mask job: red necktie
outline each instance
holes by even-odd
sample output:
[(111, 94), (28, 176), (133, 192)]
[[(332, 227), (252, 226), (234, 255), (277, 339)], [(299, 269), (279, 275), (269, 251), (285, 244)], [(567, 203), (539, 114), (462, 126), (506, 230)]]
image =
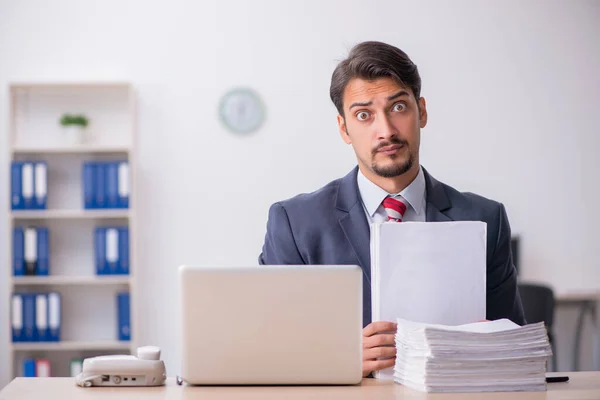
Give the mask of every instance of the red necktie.
[(402, 218), (405, 212), (407, 207), (403, 202), (398, 199), (387, 196), (382, 203), (388, 216), (388, 221), (402, 222)]

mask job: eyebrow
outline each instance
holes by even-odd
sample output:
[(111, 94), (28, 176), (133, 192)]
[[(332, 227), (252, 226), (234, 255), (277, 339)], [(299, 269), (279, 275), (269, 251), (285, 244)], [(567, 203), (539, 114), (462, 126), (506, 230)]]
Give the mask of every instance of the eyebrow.
[[(390, 101), (403, 96), (409, 96), (408, 92), (404, 90), (401, 90), (395, 94), (388, 97), (387, 100)], [(371, 101), (367, 102), (356, 102), (350, 105), (349, 110), (350, 110), (355, 107), (365, 107), (370, 106), (374, 103)]]
[(409, 94), (407, 91), (403, 90), (402, 90), (397, 93), (393, 95), (388, 97), (387, 99), (388, 101), (393, 100), (399, 97), (405, 96), (409, 96)]

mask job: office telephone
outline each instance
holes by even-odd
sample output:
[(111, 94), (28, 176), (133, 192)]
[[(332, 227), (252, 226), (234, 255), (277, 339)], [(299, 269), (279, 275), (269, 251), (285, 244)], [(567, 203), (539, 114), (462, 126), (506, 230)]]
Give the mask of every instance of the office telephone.
[(160, 358), (160, 349), (155, 346), (144, 346), (137, 349), (137, 357), (132, 355), (113, 355), (93, 357), (85, 359), (83, 363), (82, 371), (76, 378), (76, 384), (83, 387), (100, 386), (109, 386), (113, 387), (124, 386), (160, 386), (165, 384), (166, 378), (166, 369), (164, 363)]

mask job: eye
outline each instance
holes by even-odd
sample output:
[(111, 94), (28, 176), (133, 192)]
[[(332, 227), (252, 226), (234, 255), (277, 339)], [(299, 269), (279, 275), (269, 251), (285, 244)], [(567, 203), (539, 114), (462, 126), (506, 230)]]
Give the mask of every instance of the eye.
[(361, 111), (356, 114), (356, 118), (361, 121), (364, 121), (368, 119), (369, 117), (369, 113), (365, 111)]
[(406, 108), (406, 104), (402, 103), (397, 103), (392, 107), (392, 111), (397, 112), (401, 112), (405, 110)]

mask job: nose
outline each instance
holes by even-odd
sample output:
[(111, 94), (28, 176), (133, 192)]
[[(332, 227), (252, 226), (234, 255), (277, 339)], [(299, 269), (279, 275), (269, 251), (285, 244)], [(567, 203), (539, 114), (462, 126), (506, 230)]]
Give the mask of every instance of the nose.
[(384, 114), (377, 118), (375, 126), (377, 130), (377, 135), (378, 139), (382, 139), (386, 140), (396, 135), (397, 133), (396, 129), (390, 120), (389, 115)]

